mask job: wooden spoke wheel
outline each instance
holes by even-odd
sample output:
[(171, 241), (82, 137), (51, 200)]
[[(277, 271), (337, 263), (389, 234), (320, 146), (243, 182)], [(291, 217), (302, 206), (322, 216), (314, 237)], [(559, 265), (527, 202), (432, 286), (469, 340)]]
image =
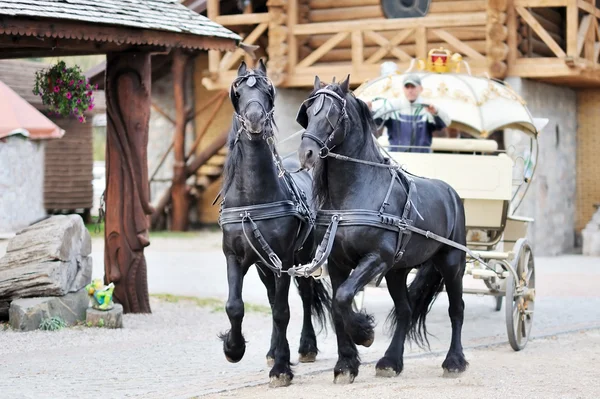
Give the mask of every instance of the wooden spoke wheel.
[(530, 337), (533, 320), (535, 300), (535, 275), (534, 258), (532, 250), (527, 240), (521, 237), (517, 242), (514, 248), (516, 254), (512, 265), (516, 271), (517, 279), (510, 272), (507, 279), (506, 290), (506, 303), (505, 308), (507, 332), (510, 345), (516, 351), (522, 350), (526, 345)]

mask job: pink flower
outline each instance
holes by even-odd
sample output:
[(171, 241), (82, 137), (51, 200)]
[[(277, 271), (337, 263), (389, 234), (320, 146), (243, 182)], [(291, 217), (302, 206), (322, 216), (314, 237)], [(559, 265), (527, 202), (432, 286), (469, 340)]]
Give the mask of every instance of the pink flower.
[(90, 104), (88, 108), (88, 110), (91, 110), (89, 111), (93, 110), (94, 106), (94, 104)]
[(92, 96), (93, 92), (92, 91), (88, 91), (87, 96)]
[(74, 82), (74, 80), (72, 80), (69, 82), (69, 86), (73, 86)]
[(89, 83), (86, 85), (86, 89), (88, 89), (88, 91), (91, 87)]
[(81, 99), (79, 99), (81, 98), (77, 99), (77, 104), (81, 104)]
[(83, 84), (83, 80), (80, 79), (78, 82), (78, 84)]
[(98, 90), (98, 84), (94, 84), (96, 85), (94, 86), (95, 90)]
[(72, 94), (69, 92), (67, 92), (66, 95), (67, 98), (70, 99), (72, 98)]
[(80, 123), (81, 121), (81, 123), (85, 122), (85, 118), (84, 116), (80, 116), (78, 119)]
[(55, 86), (53, 91), (56, 93), (58, 93), (60, 90), (61, 89), (57, 86)]
[(76, 106), (73, 110), (74, 113), (78, 113), (78, 109)]
[(61, 79), (57, 79), (56, 82), (56, 84), (61, 84), (62, 83)]

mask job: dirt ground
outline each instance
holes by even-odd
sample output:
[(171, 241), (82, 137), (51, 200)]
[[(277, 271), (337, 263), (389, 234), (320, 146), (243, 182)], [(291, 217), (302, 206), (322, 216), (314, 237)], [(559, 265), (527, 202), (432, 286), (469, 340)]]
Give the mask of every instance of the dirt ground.
[(470, 350), (464, 352), (471, 365), (462, 377), (451, 379), (442, 377), (441, 363), (444, 359), (443, 355), (406, 358), (404, 371), (399, 377), (388, 379), (375, 377), (374, 364), (363, 365), (354, 383), (350, 385), (333, 385), (333, 371), (296, 377), (292, 385), (286, 388), (269, 388), (266, 384), (237, 390), (202, 396), (202, 399), (222, 398), (226, 397), (266, 399), (270, 398), (321, 399), (375, 398), (379, 399), (418, 398), (458, 398), (462, 399), (523, 398), (563, 399), (600, 398), (600, 330), (590, 330), (531, 340), (523, 351), (515, 352), (506, 345)]

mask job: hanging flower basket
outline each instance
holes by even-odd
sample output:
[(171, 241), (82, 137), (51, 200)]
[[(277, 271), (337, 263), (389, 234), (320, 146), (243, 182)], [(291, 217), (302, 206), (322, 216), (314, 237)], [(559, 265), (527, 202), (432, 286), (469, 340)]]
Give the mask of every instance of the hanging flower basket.
[(50, 112), (65, 117), (70, 116), (75, 117), (82, 123), (86, 121), (84, 112), (91, 111), (94, 107), (93, 89), (98, 89), (98, 84), (93, 88), (78, 66), (72, 67), (67, 67), (64, 61), (60, 61), (49, 69), (37, 71), (33, 93), (40, 96), (44, 105), (48, 106)]

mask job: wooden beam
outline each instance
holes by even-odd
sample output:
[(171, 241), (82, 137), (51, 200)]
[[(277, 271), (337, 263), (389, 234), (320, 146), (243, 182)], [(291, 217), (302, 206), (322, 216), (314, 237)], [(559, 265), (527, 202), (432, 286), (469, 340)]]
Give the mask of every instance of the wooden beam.
[(114, 295), (116, 302), (121, 303), (125, 313), (150, 313), (146, 264), (143, 251), (149, 244), (147, 215), (151, 214), (153, 210), (149, 202), (147, 151), (151, 96), (151, 54), (133, 53), (107, 54), (106, 81), (105, 89), (107, 111), (106, 184), (106, 206), (104, 263), (105, 269), (104, 284), (115, 283)]
[(568, 5), (566, 12), (566, 36), (567, 48), (566, 54), (571, 57), (577, 57), (577, 52), (578, 42), (577, 38), (578, 32), (578, 7), (574, 5)]
[(305, 58), (296, 65), (297, 69), (298, 68), (306, 67), (311, 65), (315, 62), (322, 56), (330, 50), (334, 48), (338, 43), (347, 37), (351, 33), (347, 32), (339, 32), (331, 38), (324, 44), (313, 52), (309, 56)]
[(409, 61), (412, 57), (397, 47), (396, 46), (404, 41), (409, 36), (413, 33), (414, 29), (409, 29), (398, 32), (394, 37), (389, 40), (381, 35), (371, 31), (364, 31), (365, 35), (382, 47), (378, 50), (365, 61), (365, 63), (370, 64), (377, 62), (387, 54), (391, 52), (393, 54), (399, 59), (403, 61)]
[(548, 46), (553, 52), (556, 56), (560, 58), (565, 58), (566, 54), (554, 40), (543, 28), (535, 18), (524, 8), (520, 6), (516, 6), (515, 9), (517, 12)]
[(576, 56), (578, 57), (580, 56), (584, 46), (586, 37), (587, 37), (592, 21), (592, 15), (584, 15), (579, 25), (577, 37), (577, 51)]
[(591, 21), (590, 25), (586, 34), (584, 41), (584, 54), (586, 59), (595, 63), (597, 63), (597, 56), (595, 59), (594, 54), (595, 52), (594, 47), (595, 41), (596, 43), (597, 19), (590, 15)]
[(427, 35), (425, 26), (420, 25), (416, 29), (416, 39), (417, 37), (416, 45), (416, 57), (423, 60), (426, 60), (427, 54)]
[(298, 23), (298, 15), (299, 11), (298, 6), (298, 0), (287, 0), (287, 27), (288, 49), (288, 61), (287, 65), (288, 75), (294, 74), (294, 69), (298, 61), (298, 42), (296, 37), (293, 33), (293, 29)]
[(295, 35), (307, 35), (331, 33), (346, 32), (351, 32), (355, 30), (371, 30), (375, 28), (376, 31), (394, 30), (401, 29), (428, 28), (472, 26), (485, 25), (487, 21), (487, 12), (476, 12), (457, 15), (431, 15), (424, 18), (382, 19), (366, 19), (357, 21), (299, 24), (290, 28)]
[(226, 26), (237, 25), (251, 25), (269, 22), (269, 13), (251, 13), (249, 14), (244, 14), (224, 15), (216, 17), (215, 22), (222, 25)]
[(175, 120), (170, 116), (159, 106), (153, 101), (152, 100), (151, 107), (154, 110), (170, 122), (174, 125), (176, 124)]
[(518, 39), (517, 30), (517, 14), (514, 5), (515, 0), (508, 0), (506, 15), (508, 20), (506, 22), (508, 31), (507, 44), (509, 48), (509, 52), (507, 58), (507, 63), (510, 71), (511, 66), (515, 63), (518, 57), (518, 52), (517, 48), (518, 44), (517, 39)]
[(338, 0), (334, 1), (330, 0), (309, 0), (308, 3), (310, 9), (318, 9), (341, 8), (362, 6), (372, 6), (380, 4), (380, 0)]
[(185, 86), (185, 70), (188, 58), (177, 48), (173, 55), (172, 73), (173, 77), (173, 85), (176, 120), (174, 140), (174, 160), (172, 186), (171, 192), (173, 208), (172, 217), (171, 230), (176, 231), (187, 231), (189, 215), (189, 205), (186, 182), (187, 178), (185, 171), (185, 147), (186, 119), (184, 84)]
[(204, 136), (211, 124), (214, 120), (216, 116), (224, 102), (228, 97), (228, 92), (224, 91), (220, 93), (219, 92), (217, 101), (213, 103), (214, 107), (213, 107), (210, 115), (206, 118), (205, 123), (201, 130), (197, 132), (195, 140), (187, 154), (185, 158), (186, 162), (196, 151)]
[(484, 56), (475, 50), (467, 44), (459, 40), (455, 37), (449, 33), (442, 29), (434, 29), (433, 32), (441, 39), (445, 41), (457, 49), (462, 54), (475, 59), (481, 60), (485, 60), (485, 56)]
[(364, 47), (363, 40), (363, 35), (361, 31), (353, 31), (352, 34), (352, 45), (351, 49), (352, 53), (352, 63), (353, 69), (358, 68), (364, 62), (363, 45)]
[(568, 5), (572, 0), (514, 0), (514, 5), (526, 8), (547, 7), (564, 7)]
[[(220, 62), (219, 66), (220, 70), (227, 70), (231, 68), (245, 53), (246, 55), (245, 51), (241, 49), (237, 49), (236, 51), (227, 53)], [(254, 44), (257, 39), (265, 32), (268, 26), (268, 23), (261, 23), (242, 41), (246, 44)]]

